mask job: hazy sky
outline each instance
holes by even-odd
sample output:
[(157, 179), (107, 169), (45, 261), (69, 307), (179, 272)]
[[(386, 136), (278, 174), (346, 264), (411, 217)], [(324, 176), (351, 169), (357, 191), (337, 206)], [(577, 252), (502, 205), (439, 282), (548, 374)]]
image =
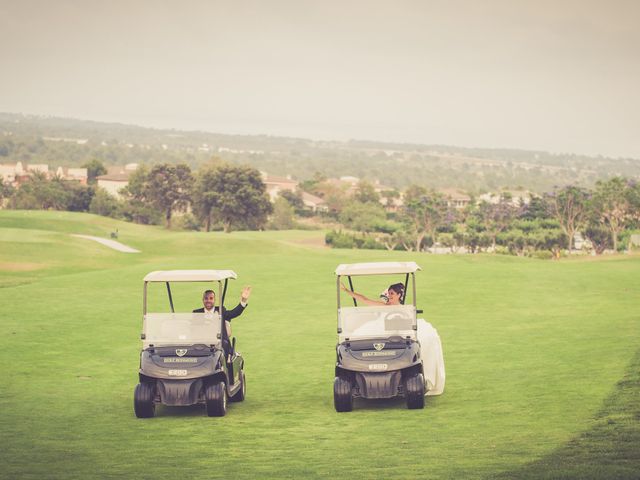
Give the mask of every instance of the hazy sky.
[(508, 147), (640, 158), (640, 0), (587, 1), (500, 0), (454, 1), (242, 1), (176, 1), (0, 0), (0, 111), (43, 114), (184, 129), (198, 129), (227, 133), (261, 133), (341, 140), (350, 138), (488, 147)]

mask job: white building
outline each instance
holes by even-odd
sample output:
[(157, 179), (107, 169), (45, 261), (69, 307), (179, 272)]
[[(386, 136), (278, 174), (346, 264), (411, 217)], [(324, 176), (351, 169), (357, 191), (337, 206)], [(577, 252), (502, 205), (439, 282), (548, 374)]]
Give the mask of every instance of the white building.
[(97, 177), (97, 185), (105, 190), (110, 194), (116, 198), (122, 198), (121, 190), (128, 185), (131, 174), (137, 169), (138, 165), (137, 163), (131, 163), (121, 167), (113, 167), (109, 168), (109, 173)]
[(274, 202), (282, 191), (287, 190), (293, 192), (298, 188), (298, 182), (290, 178), (290, 176), (285, 177), (281, 177), (270, 175), (265, 172), (260, 172), (261, 174), (262, 180), (265, 185), (266, 189), (271, 201)]
[(515, 206), (518, 206), (522, 204), (526, 205), (530, 203), (531, 199), (531, 193), (523, 190), (519, 191), (506, 190), (504, 191), (487, 193), (483, 194), (478, 197), (478, 202), (484, 201), (491, 204), (498, 204), (502, 198), (506, 196), (510, 198), (510, 203)]
[(302, 199), (306, 209), (311, 211), (315, 213), (318, 212), (328, 212), (328, 207), (325, 201), (321, 198), (309, 193), (302, 191)]
[(63, 179), (68, 180), (74, 180), (78, 181), (83, 184), (87, 184), (88, 176), (87, 168), (70, 168), (58, 167), (55, 175)]

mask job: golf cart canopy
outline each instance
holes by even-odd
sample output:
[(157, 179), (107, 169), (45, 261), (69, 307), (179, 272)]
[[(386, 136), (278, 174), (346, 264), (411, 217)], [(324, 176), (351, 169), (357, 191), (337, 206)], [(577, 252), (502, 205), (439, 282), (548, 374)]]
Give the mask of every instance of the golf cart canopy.
[(374, 263), (340, 264), (336, 269), (335, 274), (338, 276), (376, 275), (393, 274), (404, 274), (413, 273), (422, 269), (414, 262), (376, 262)]
[(236, 272), (230, 270), (170, 270), (166, 271), (155, 271), (146, 275), (143, 280), (144, 284), (143, 299), (143, 315), (147, 315), (147, 292), (149, 284), (156, 283), (165, 283), (167, 291), (171, 313), (175, 313), (173, 298), (171, 288), (171, 283), (208, 282), (218, 282), (218, 298), (220, 298), (220, 304), (224, 305), (225, 294), (226, 294), (228, 280), (237, 278)]
[(144, 282), (197, 282), (220, 281), (228, 279), (236, 279), (237, 277), (236, 272), (229, 270), (171, 270), (167, 271), (155, 271), (148, 274), (144, 277)]

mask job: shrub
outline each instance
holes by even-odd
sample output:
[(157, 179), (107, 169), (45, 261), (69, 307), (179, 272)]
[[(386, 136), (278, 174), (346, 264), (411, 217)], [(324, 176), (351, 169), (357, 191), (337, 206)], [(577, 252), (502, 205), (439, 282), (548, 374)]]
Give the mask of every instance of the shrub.
[(119, 201), (102, 188), (97, 188), (89, 206), (89, 211), (92, 213), (104, 216), (113, 217), (118, 217)]
[(192, 213), (187, 213), (181, 216), (174, 217), (174, 221), (171, 228), (179, 230), (184, 230), (199, 231), (201, 227), (201, 224), (198, 220)]
[(325, 239), (325, 243), (333, 248), (353, 248), (357, 246), (354, 240), (353, 236), (346, 234), (342, 232), (335, 231), (331, 231), (326, 234)]
[(386, 247), (379, 242), (373, 237), (366, 237), (362, 243), (361, 247), (359, 248), (377, 250), (382, 250), (386, 248)]
[(538, 250), (531, 252), (530, 256), (533, 258), (544, 260), (549, 260), (553, 258), (553, 255), (551, 251), (545, 250)]

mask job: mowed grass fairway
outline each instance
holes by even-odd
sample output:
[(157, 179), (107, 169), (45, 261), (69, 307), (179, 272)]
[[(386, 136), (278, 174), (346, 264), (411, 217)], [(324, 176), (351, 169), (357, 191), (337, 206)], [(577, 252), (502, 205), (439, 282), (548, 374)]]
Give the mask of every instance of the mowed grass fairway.
[[(0, 435), (0, 477), (5, 478), (252, 478), (636, 478), (640, 477), (640, 356), (640, 256), (566, 260), (558, 262), (499, 256), (438, 256), (416, 253), (322, 249), (317, 245), (321, 232), (182, 233), (124, 223), (86, 214), (0, 211)], [(248, 392), (245, 403), (231, 404), (226, 418), (206, 418), (203, 407), (158, 409), (156, 419), (135, 419), (132, 406), (141, 344), (142, 277), (152, 269), (231, 268), (240, 276), (231, 285), (227, 305), (234, 306), (243, 283), (254, 286), (248, 310), (233, 323), (239, 351), (245, 356)], [(418, 305), (442, 337), (447, 375), (445, 395), (427, 398), (425, 410), (406, 410), (403, 400), (358, 402), (353, 413), (336, 414), (332, 396), (335, 341), (335, 267), (341, 262), (415, 260), (424, 268), (418, 275)], [(143, 252), (126, 255), (69, 234), (80, 233), (106, 237), (117, 227), (120, 241)], [(381, 285), (365, 294), (374, 295), (385, 287)]]

